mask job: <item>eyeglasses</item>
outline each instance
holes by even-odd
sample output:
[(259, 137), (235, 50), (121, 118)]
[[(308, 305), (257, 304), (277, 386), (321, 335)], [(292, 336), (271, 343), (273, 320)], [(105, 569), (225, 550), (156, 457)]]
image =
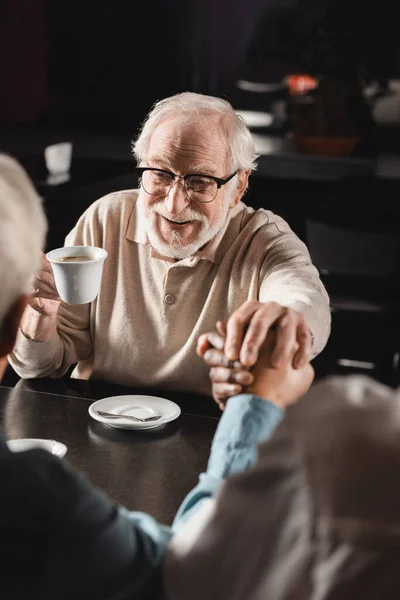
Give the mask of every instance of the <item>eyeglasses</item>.
[(134, 170), (141, 176), (139, 182), (145, 192), (151, 195), (162, 197), (167, 196), (171, 189), (178, 179), (182, 179), (184, 188), (187, 195), (191, 201), (202, 203), (211, 203), (215, 198), (219, 189), (233, 178), (239, 172), (236, 171), (225, 179), (219, 178), (213, 176), (200, 174), (195, 174), (177, 175), (172, 172), (162, 169), (146, 167), (138, 167)]

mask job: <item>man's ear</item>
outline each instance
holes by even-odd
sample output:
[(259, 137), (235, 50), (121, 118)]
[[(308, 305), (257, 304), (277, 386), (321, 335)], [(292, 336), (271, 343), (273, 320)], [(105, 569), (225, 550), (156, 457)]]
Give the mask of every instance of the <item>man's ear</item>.
[(239, 202), (243, 196), (247, 188), (247, 184), (248, 180), (251, 170), (240, 170), (237, 175), (238, 175), (238, 185), (230, 203), (230, 208), (234, 208)]
[(2, 323), (0, 325), (0, 357), (6, 356), (13, 350), (20, 322), (27, 303), (28, 297), (27, 295), (21, 295), (13, 304), (3, 319)]

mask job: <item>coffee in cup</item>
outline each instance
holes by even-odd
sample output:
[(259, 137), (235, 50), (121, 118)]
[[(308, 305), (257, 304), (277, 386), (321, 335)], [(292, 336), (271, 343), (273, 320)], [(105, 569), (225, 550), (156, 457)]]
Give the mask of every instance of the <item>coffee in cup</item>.
[(82, 255), (80, 256), (64, 256), (54, 260), (57, 262), (78, 262), (89, 261), (93, 259), (89, 256)]

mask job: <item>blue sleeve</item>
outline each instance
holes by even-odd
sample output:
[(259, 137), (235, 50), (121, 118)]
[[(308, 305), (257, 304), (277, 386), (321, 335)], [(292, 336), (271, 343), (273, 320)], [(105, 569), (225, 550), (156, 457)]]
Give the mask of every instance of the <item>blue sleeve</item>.
[(257, 456), (257, 448), (259, 444), (270, 438), (273, 432), (283, 417), (283, 410), (270, 402), (250, 394), (240, 394), (229, 399), (218, 426), (212, 445), (206, 472), (201, 474), (197, 486), (186, 496), (177, 513), (172, 526), (175, 530), (196, 510), (204, 499), (214, 495), (224, 479), (230, 475), (247, 470), (255, 463)]

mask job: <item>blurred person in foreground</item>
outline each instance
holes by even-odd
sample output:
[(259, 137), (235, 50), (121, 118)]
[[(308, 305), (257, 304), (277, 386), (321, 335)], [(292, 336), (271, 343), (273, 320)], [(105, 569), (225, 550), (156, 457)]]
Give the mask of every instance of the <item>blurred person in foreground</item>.
[[(304, 398), (287, 410), (283, 420), (270, 439), (260, 444), (256, 463), (247, 472), (234, 475), (225, 482), (216, 496), (206, 500), (195, 514), (186, 518), (178, 512), (174, 537), (171, 541), (164, 567), (165, 584), (170, 600), (264, 600), (269, 597), (278, 600), (378, 600), (400, 597), (400, 388), (395, 390), (365, 375), (330, 376), (314, 383)], [(223, 352), (224, 341), (214, 332), (199, 339), (198, 351), (208, 364), (214, 365), (214, 385), (223, 385), (233, 377)], [(263, 369), (263, 360), (256, 368), (256, 388), (250, 385), (246, 388), (257, 392)], [(269, 384), (274, 380), (271, 371), (266, 373)], [(220, 398), (218, 402), (225, 411), (225, 401)]]
[[(309, 388), (313, 379), (313, 370), (309, 363), (295, 370), (292, 363), (299, 344), (294, 342), (289, 359), (284, 366), (274, 369), (267, 367), (273, 341), (262, 344), (259, 360), (251, 373), (239, 368), (242, 384), (251, 383), (249, 390), (228, 400), (213, 441), (206, 472), (200, 475), (199, 483), (184, 501), (172, 526), (160, 524), (147, 514), (128, 510), (112, 501), (105, 493), (93, 487), (83, 475), (73, 472), (67, 462), (41, 449), (14, 453), (8, 448), (4, 434), (0, 429), (0, 597), (9, 600), (40, 599), (59, 600), (75, 598), (79, 600), (168, 598), (163, 581), (163, 562), (168, 545), (178, 527), (216, 493), (225, 479), (235, 473), (251, 468), (256, 459), (258, 444), (269, 437), (282, 417), (285, 407), (294, 402)], [(41, 203), (27, 175), (14, 159), (0, 154), (0, 279), (2, 284), (0, 298), (0, 381), (7, 364), (7, 356), (13, 347), (21, 316), (29, 299), (31, 283), (39, 263), (47, 227)]]
[(305, 245), (282, 218), (266, 209), (255, 210), (242, 202), (258, 159), (250, 129), (228, 102), (219, 98), (196, 93), (184, 92), (157, 102), (150, 111), (132, 147), (140, 180), (139, 188), (117, 191), (95, 201), (83, 214), (65, 240), (65, 245), (95, 245), (107, 250), (100, 293), (94, 303), (74, 306), (60, 302), (50, 264), (44, 256), (33, 285), (35, 292), (28, 300), (10, 362), (21, 378), (60, 377), (74, 364), (72, 377), (103, 379), (133, 387), (148, 387), (211, 394), (207, 367), (196, 358), (197, 339), (202, 333), (212, 331), (217, 318), (227, 322), (226, 353), (231, 360), (240, 360), (244, 366), (252, 367), (271, 327), (277, 328), (276, 343), (271, 359), (275, 367), (288, 361), (294, 339), (300, 346), (293, 359), (295, 368), (302, 366), (323, 350), (328, 338), (331, 321), (328, 296)]

